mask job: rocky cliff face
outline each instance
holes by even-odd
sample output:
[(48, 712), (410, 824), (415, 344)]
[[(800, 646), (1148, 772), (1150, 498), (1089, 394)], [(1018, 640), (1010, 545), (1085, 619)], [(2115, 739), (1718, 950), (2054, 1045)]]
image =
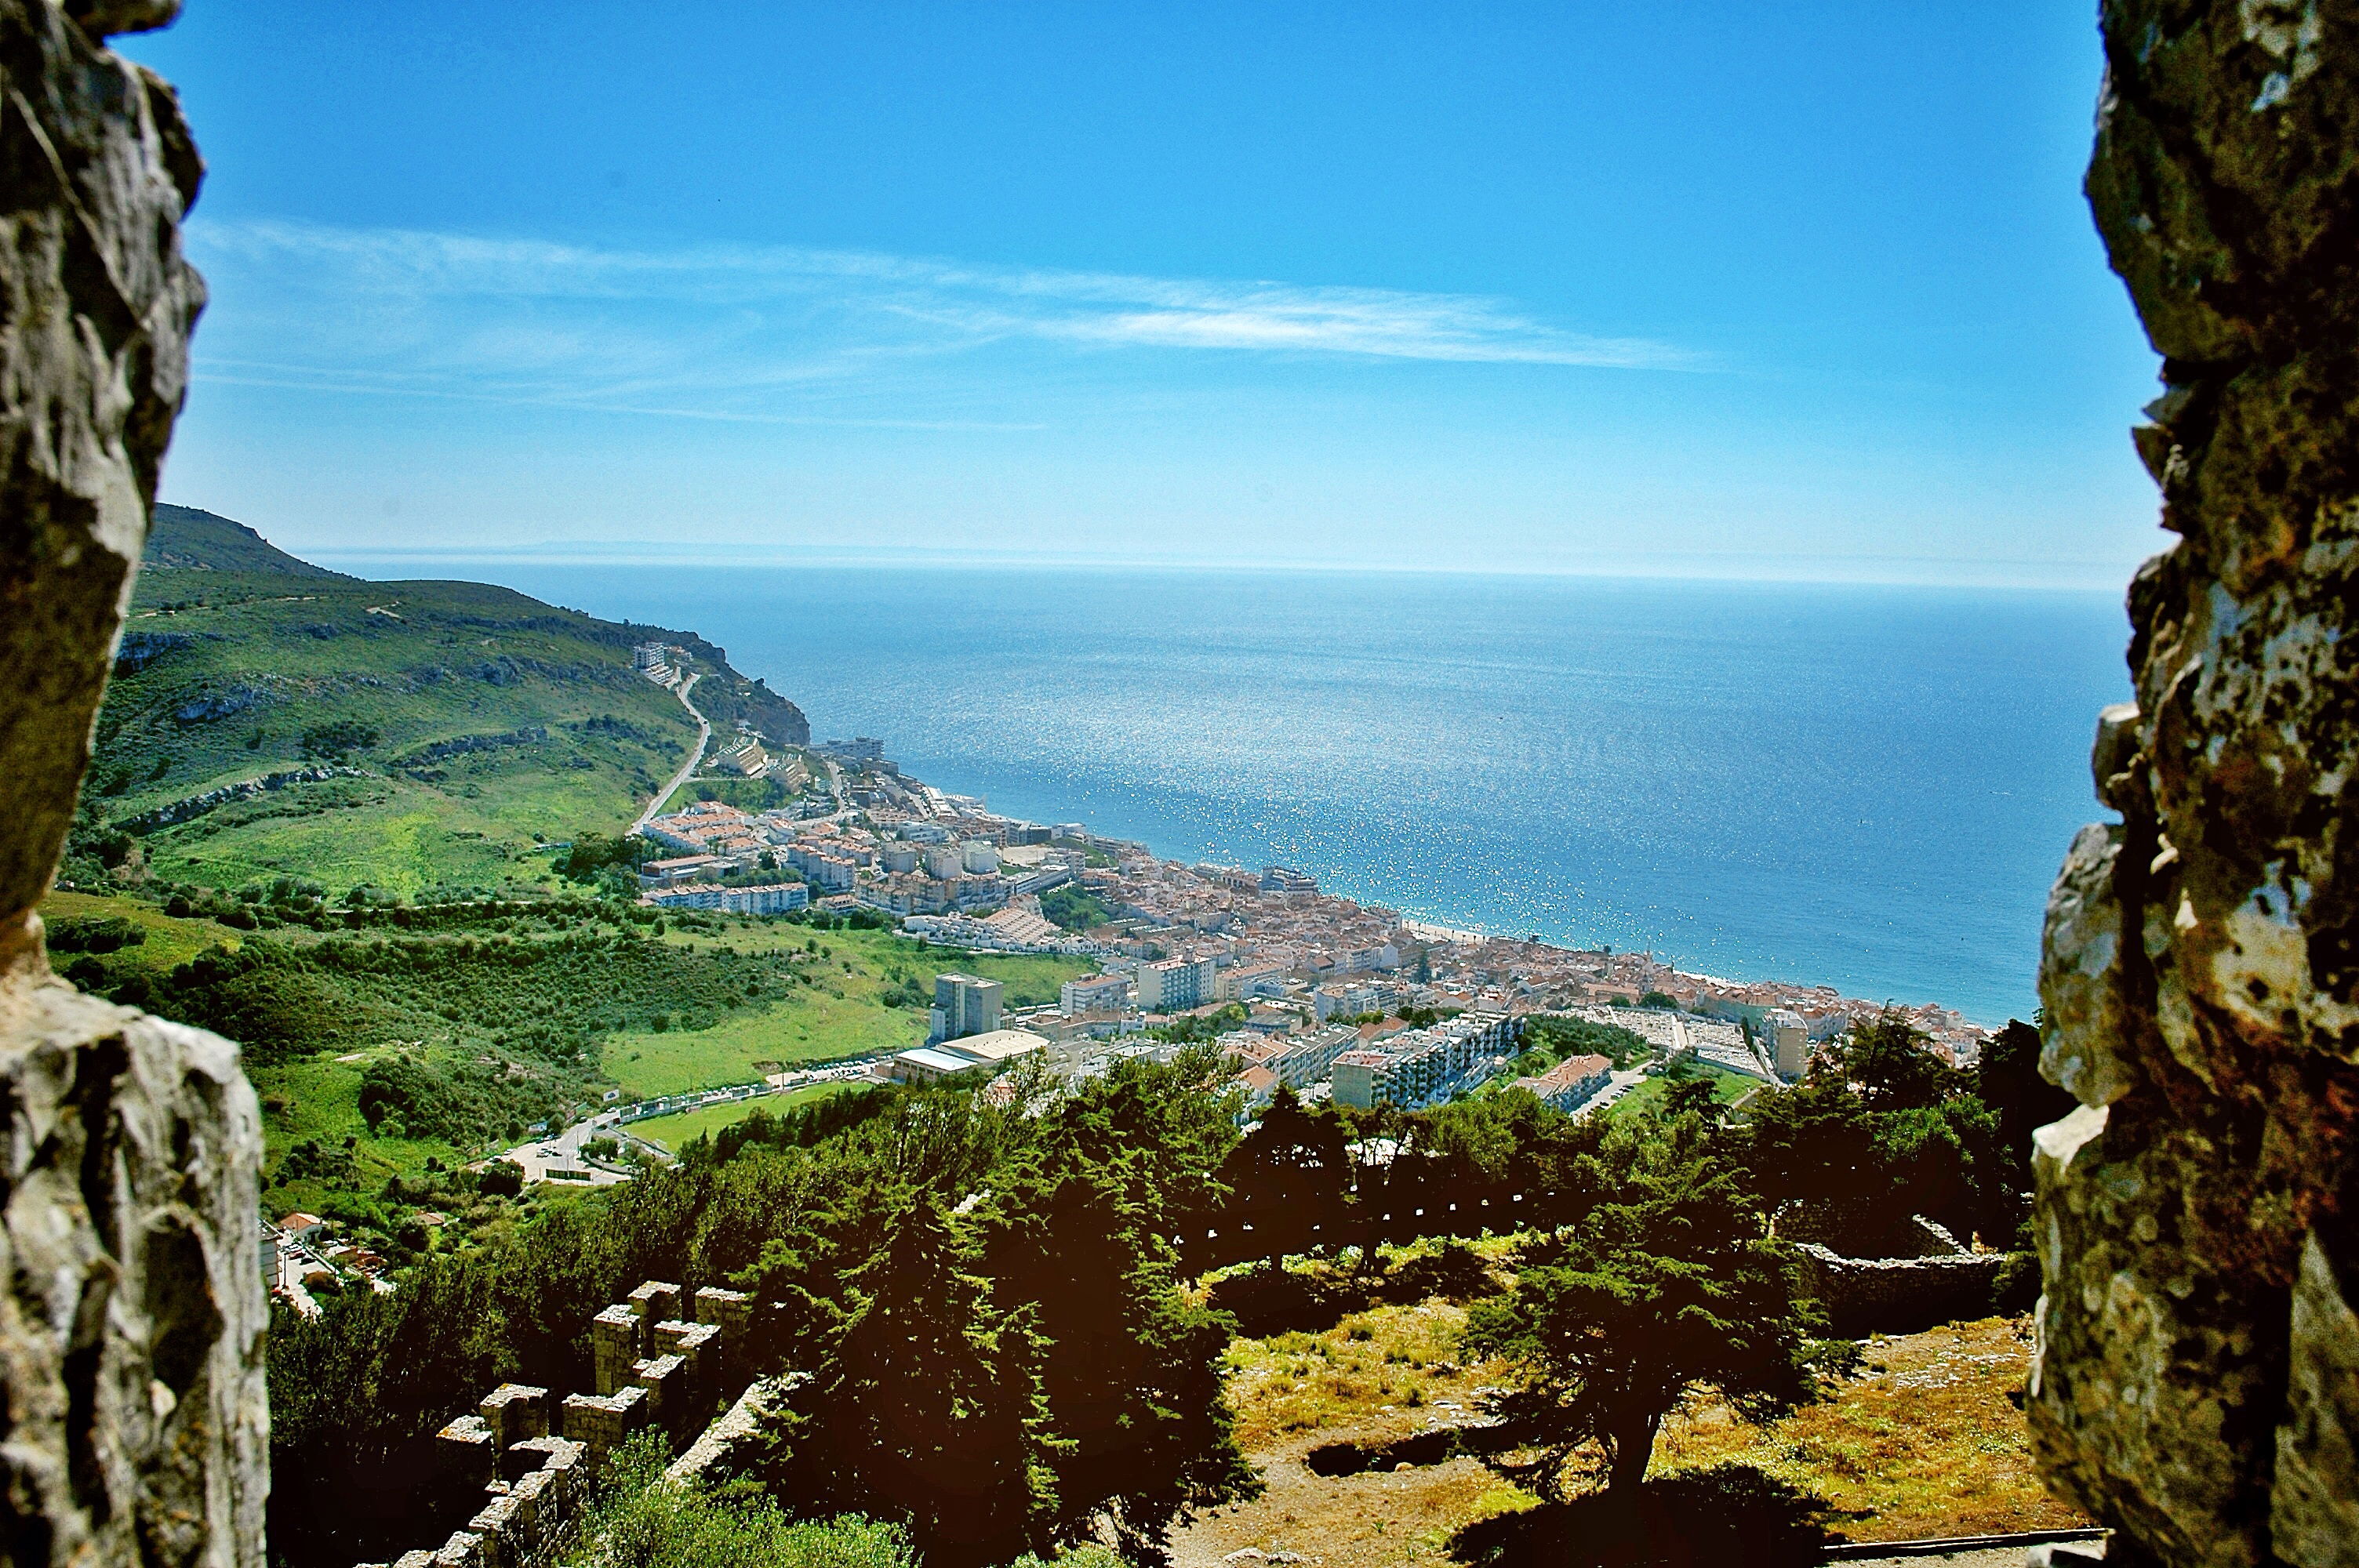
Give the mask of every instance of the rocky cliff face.
[(2038, 1237), (2047, 1281), (2029, 1415), (2050, 1484), (2123, 1532), (2115, 1555), (2178, 1563), (2359, 1563), (2359, 834), (2350, 800), (2359, 741), (2359, 6), (2351, 0), (2108, 0), (2102, 16), (2108, 66), (2088, 191), (2101, 232), (2164, 362), (2165, 389), (2135, 435), (2179, 544), (2141, 569), (2129, 594), (2136, 702), (2101, 716), (2093, 760), (2098, 795), (2123, 821), (2082, 830), (2050, 897), (2042, 964), (2045, 1071), (2084, 1108), (2040, 1134)]
[(0, 1090), (6, 1116), (0, 1210), (0, 1534), (12, 1564), (260, 1564), (267, 1448), (261, 1346), (266, 1319), (255, 1222), (259, 1113), (227, 1042), (87, 999), (49, 977), (35, 914), (62, 846), (185, 376), (188, 339), (203, 290), (179, 251), (179, 225), (201, 168), (168, 86), (103, 49), (104, 35), (168, 21), (178, 0), (0, 0)]

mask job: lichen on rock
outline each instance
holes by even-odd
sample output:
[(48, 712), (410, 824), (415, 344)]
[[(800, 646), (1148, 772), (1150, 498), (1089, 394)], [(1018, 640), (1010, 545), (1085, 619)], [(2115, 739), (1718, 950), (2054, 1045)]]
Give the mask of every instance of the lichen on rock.
[(2102, 11), (2107, 69), (2088, 191), (2099, 230), (2163, 361), (2164, 390), (2134, 436), (2179, 543), (2139, 570), (2129, 595), (2135, 706), (2106, 710), (2092, 760), (2098, 795), (2123, 820), (2082, 830), (2051, 893), (2042, 955), (2043, 1070), (2104, 1118), (2042, 1137), (2037, 1218), (2045, 1277), (2038, 1378), (2028, 1406), (2035, 1444), (2055, 1488), (2121, 1531), (2114, 1554), (2175, 1563), (2359, 1563), (2352, 1453), (2351, 1327), (2342, 1283), (2359, 1278), (2359, 836), (2349, 806), (2359, 721), (2359, 6), (2349, 0), (2111, 0)]

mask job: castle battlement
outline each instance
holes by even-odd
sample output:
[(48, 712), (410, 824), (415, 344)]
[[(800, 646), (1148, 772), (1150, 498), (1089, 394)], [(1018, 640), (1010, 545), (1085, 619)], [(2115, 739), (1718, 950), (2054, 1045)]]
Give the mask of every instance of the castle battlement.
[[(549, 1389), (505, 1382), (484, 1393), (474, 1412), (453, 1419), (435, 1436), (438, 1478), (427, 1509), (434, 1517), (466, 1519), (440, 1548), (403, 1553), (392, 1568), (520, 1568), (543, 1557), (561, 1541), (589, 1479), (613, 1450), (643, 1428), (659, 1427), (677, 1448), (691, 1428), (701, 1431), (728, 1403), (747, 1357), (745, 1341), (753, 1299), (745, 1292), (705, 1286), (688, 1303), (679, 1285), (650, 1280), (591, 1318), (595, 1393), (571, 1392), (553, 1401)], [(679, 1315), (692, 1304), (693, 1320)]]

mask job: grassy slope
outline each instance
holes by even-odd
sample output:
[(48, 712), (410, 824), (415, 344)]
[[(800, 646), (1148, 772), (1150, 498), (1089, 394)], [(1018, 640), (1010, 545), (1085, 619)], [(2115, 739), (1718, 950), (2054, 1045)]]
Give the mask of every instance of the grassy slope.
[[(333, 759), (363, 774), (291, 785), (138, 836), (146, 872), (165, 881), (235, 889), (286, 875), (322, 885), (331, 899), (359, 884), (404, 894), (463, 886), (493, 890), (550, 885), (547, 841), (624, 827), (692, 744), (696, 727), (675, 697), (630, 669), (631, 644), (652, 637), (686, 647), (701, 678), (694, 697), (723, 738), (744, 716), (774, 741), (802, 742), (809, 730), (793, 705), (728, 666), (723, 651), (689, 633), (604, 622), (492, 586), (456, 582), (368, 582), (310, 568), (232, 521), (189, 509), (161, 508), (99, 730), (86, 795), (105, 819), (117, 824), (221, 786)], [(925, 1012), (885, 999), (950, 968), (1006, 980), (1011, 1004), (1054, 1000), (1058, 984), (1091, 966), (1061, 957), (981, 957), (931, 951), (886, 933), (817, 933), (779, 923), (745, 921), (702, 935), (674, 931), (667, 941), (773, 951), (819, 943), (818, 980), (766, 1007), (741, 1008), (705, 1030), (619, 1033), (605, 1038), (598, 1067), (631, 1098), (748, 1080), (763, 1065), (840, 1058), (905, 1047), (923, 1039)], [(358, 1113), (362, 1067), (371, 1053), (406, 1048), (375, 1038), (255, 1068), (274, 1167), (297, 1141), (353, 1147), (358, 1187), (482, 1152), (428, 1141), (376, 1138)], [(236, 948), (240, 934), (208, 920), (172, 920), (136, 900), (63, 892), (44, 906), (52, 916), (118, 914), (148, 931), (148, 942), (110, 960), (160, 973), (213, 946)], [(422, 1017), (413, 1051), (422, 1061), (481, 1049)], [(538, 728), (548, 739), (433, 758), (427, 746)], [(318, 1182), (281, 1184), (275, 1204), (318, 1201)], [(340, 753), (322, 733), (335, 726), (375, 735)]]
[(153, 523), (142, 569), (172, 568), (233, 572), (264, 572), (351, 581), (352, 578), (302, 560), (274, 546), (248, 526), (201, 509), (160, 503), (154, 507)]
[[(1012, 1005), (1052, 1000), (1063, 979), (1089, 971), (1084, 960), (1040, 956), (973, 956), (929, 948), (888, 932), (820, 932), (781, 921), (715, 921), (716, 930), (669, 933), (664, 941), (686, 948), (730, 946), (741, 953), (802, 953), (812, 982), (795, 986), (769, 1006), (735, 1011), (707, 1029), (620, 1033), (605, 1038), (599, 1066), (631, 1098), (752, 1080), (768, 1065), (826, 1060), (905, 1047), (921, 1041), (927, 1029), (924, 1010), (888, 1006), (883, 996), (909, 976), (929, 995), (934, 975), (948, 969), (980, 973), (1005, 982)], [(374, 1134), (359, 1112), (362, 1068), (373, 1055), (408, 1050), (430, 1062), (451, 1053), (448, 1022), (420, 1018), (417, 1043), (357, 1041), (298, 1060), (248, 1065), (264, 1102), (269, 1167), (276, 1172), (288, 1149), (307, 1138), (334, 1148), (353, 1138), (359, 1186), (374, 1190), (389, 1174), (415, 1175), (430, 1157), (451, 1165), (484, 1152), (431, 1140), (390, 1140)], [(60, 892), (42, 905), (48, 919), (119, 916), (147, 931), (147, 941), (113, 955), (114, 960), (160, 974), (211, 946), (236, 947), (241, 934), (209, 920), (177, 920), (134, 898)], [(325, 1191), (309, 1181), (277, 1184), (269, 1202), (276, 1207), (318, 1206)], [(292, 926), (270, 934), (270, 940), (299, 945), (321, 938)]]
[[(1732, 1105), (1754, 1089), (1761, 1087), (1761, 1080), (1705, 1063), (1697, 1065), (1699, 1072), (1712, 1083), (1716, 1099), (1723, 1106)], [(1622, 1116), (1640, 1111), (1662, 1098), (1668, 1091), (1669, 1080), (1658, 1075), (1646, 1080), (1607, 1108), (1604, 1115)]]
[(1899, 1540), (2083, 1527), (2090, 1521), (2047, 1494), (2031, 1461), (2024, 1419), (2010, 1401), (2027, 1377), (2033, 1338), (2029, 1319), (1995, 1318), (1869, 1341), (1863, 1375), (1842, 1385), (1832, 1399), (1762, 1427), (1745, 1426), (1720, 1404), (1708, 1404), (1669, 1424), (1657, 1451), (1656, 1469), (1703, 1468), (1727, 1461), (1747, 1463), (1817, 1491), (1858, 1519), (1842, 1528), (1856, 1540)]
[(242, 934), (207, 919), (179, 919), (164, 914), (158, 906), (129, 898), (60, 891), (52, 892), (40, 905), (40, 914), (53, 926), (61, 920), (119, 918), (136, 925), (147, 935), (145, 943), (124, 952), (145, 967), (160, 972), (190, 960), (211, 946), (236, 949)]
[[(223, 785), (319, 761), (305, 735), (339, 723), (364, 726), (379, 739), (348, 755), (369, 777), (290, 786), (147, 835), (142, 844), (153, 871), (171, 880), (230, 886), (289, 872), (339, 890), (363, 881), (407, 893), (440, 883), (540, 882), (547, 866), (532, 850), (537, 836), (559, 840), (582, 828), (618, 830), (694, 741), (694, 725), (672, 695), (630, 671), (628, 649), (598, 623), (495, 587), (457, 583), (378, 584), (193, 571), (155, 571), (143, 577), (129, 631), (191, 638), (117, 676), (101, 717), (92, 782), (101, 810), (116, 821)], [(419, 760), (429, 744), (536, 728), (549, 730), (546, 741)]]
[[(809, 727), (794, 706), (727, 665), (723, 651), (690, 633), (605, 622), (486, 584), (426, 581), (371, 583), (311, 568), (229, 520), (187, 508), (160, 507), (99, 730), (85, 796), (109, 821), (121, 822), (212, 789), (327, 760), (343, 761), (367, 776), (293, 785), (143, 836), (148, 868), (168, 880), (231, 888), (286, 873), (321, 883), (334, 894), (360, 882), (406, 893), (440, 885), (541, 884), (548, 876), (537, 841), (624, 827), (693, 744), (696, 726), (674, 696), (632, 672), (631, 644), (656, 637), (690, 649), (698, 702), (724, 739), (742, 717), (778, 745), (806, 741)], [(435, 743), (540, 728), (547, 740), (430, 759), (419, 753)], [(321, 739), (335, 725), (375, 731), (375, 741), (342, 752)]]
[(800, 1064), (902, 1049), (923, 1042), (928, 1026), (924, 1010), (890, 1007), (881, 999), (901, 976), (913, 976), (929, 996), (935, 974), (953, 970), (1002, 980), (1010, 1007), (1053, 1000), (1062, 981), (1093, 970), (1086, 960), (1049, 956), (969, 955), (931, 948), (888, 932), (817, 932), (783, 923), (744, 921), (720, 936), (676, 936), (682, 942), (724, 940), (749, 953), (816, 944), (821, 963), (812, 986), (799, 988), (787, 1003), (757, 1015), (732, 1018), (704, 1031), (618, 1033), (608, 1043), (603, 1063), (605, 1072), (633, 1098), (750, 1081), (769, 1069), (765, 1064)]

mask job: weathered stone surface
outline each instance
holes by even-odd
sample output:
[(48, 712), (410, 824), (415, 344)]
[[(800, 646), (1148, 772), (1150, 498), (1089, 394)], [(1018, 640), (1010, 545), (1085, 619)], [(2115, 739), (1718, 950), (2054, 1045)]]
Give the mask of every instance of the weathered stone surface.
[(0, 1247), (0, 1532), (16, 1564), (261, 1564), (267, 1457), (257, 1177), (259, 1108), (228, 1042), (82, 996), (52, 981), (16, 996), (16, 1015), (0, 1033), (0, 1080), (8, 1116)]
[(2304, 1248), (2291, 1314), (2286, 1422), (2278, 1430), (2272, 1516), (2274, 1549), (2285, 1562), (2301, 1568), (2320, 1568), (2359, 1561), (2359, 1321), (2324, 1250), (2313, 1238)]
[[(7, 92), (0, 119), (0, 970), (39, 968), (31, 909), (46, 891), (68, 828), (132, 579), (144, 545), (160, 460), (186, 386), (188, 335), (204, 297), (201, 281), (180, 254), (178, 228), (202, 169), (169, 86), (103, 49), (50, 0), (0, 0), (0, 78)], [(171, 8), (115, 3), (80, 6), (93, 28), (123, 28)]]
[(2042, 1133), (2037, 1222), (2046, 1284), (2030, 1416), (2036, 1447), (2057, 1490), (2121, 1530), (2114, 1553), (2176, 1563), (2353, 1563), (2350, 1368), (2343, 1283), (2359, 1276), (2348, 1238), (2359, 1102), (2359, 839), (2349, 800), (2359, 732), (2359, 13), (2355, 0), (2110, 0), (2102, 13), (2108, 68), (2088, 189), (2098, 227), (2164, 362), (2165, 390), (2135, 436), (2180, 543), (2140, 570), (2129, 594), (2136, 706), (2105, 712), (2092, 761), (2099, 796), (2124, 818), (2076, 839), (2050, 902), (2042, 959), (2043, 1069), (2089, 1108)]
[(8, 1162), (0, 1186), (0, 1536), (16, 1568), (147, 1564), (260, 1568), (268, 1457), (256, 1184), (262, 1143), (257, 1106), (227, 1041), (82, 997), (49, 975), (37, 916), (66, 835), (187, 367), (187, 341), (203, 290), (179, 253), (179, 226), (201, 169), (169, 87), (94, 41), (170, 19), (176, 0), (0, 0), (0, 1071)]

